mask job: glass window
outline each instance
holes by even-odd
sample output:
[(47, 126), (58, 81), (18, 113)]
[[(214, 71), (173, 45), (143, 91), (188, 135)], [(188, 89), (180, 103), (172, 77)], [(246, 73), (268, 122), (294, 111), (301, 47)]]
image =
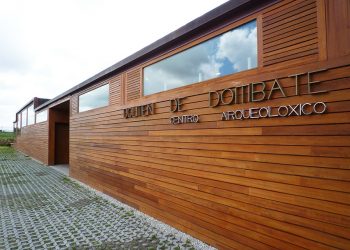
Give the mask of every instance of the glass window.
[(34, 110), (34, 105), (32, 105), (28, 107), (28, 125), (30, 125), (34, 124), (35, 113)]
[(27, 109), (24, 109), (22, 112), (22, 127), (28, 126), (27, 125)]
[(147, 95), (203, 81), (222, 76), (257, 67), (257, 27), (256, 20), (254, 20), (215, 37), (209, 40), (188, 49), (144, 68), (144, 95)]
[(109, 84), (106, 84), (87, 93), (83, 94), (79, 96), (79, 112), (81, 112), (101, 107), (108, 106), (109, 100)]
[(18, 128), (21, 128), (22, 127), (21, 120), (21, 113), (18, 113), (17, 116)]
[(36, 114), (36, 123), (38, 123), (42, 122), (47, 121), (47, 110), (44, 110)]

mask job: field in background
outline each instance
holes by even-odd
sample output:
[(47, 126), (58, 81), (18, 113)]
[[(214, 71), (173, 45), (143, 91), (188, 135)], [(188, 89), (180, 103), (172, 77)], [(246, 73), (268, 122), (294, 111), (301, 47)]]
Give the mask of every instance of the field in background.
[(0, 146), (9, 146), (12, 142), (13, 144), (15, 136), (14, 132), (0, 132)]

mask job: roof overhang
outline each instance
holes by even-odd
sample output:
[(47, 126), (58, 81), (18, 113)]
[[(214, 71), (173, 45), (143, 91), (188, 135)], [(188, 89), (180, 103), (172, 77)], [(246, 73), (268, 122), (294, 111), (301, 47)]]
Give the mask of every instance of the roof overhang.
[(281, 0), (231, 0), (221, 5), (165, 36), (128, 57), (111, 66), (95, 75), (52, 99), (38, 107), (36, 111), (44, 108), (60, 99), (70, 95), (80, 90), (108, 77), (113, 74), (120, 72), (150, 58), (155, 55), (160, 54), (165, 51), (188, 40), (196, 34), (203, 33), (203, 31), (215, 27), (215, 24), (223, 23), (234, 20), (238, 20), (250, 14)]

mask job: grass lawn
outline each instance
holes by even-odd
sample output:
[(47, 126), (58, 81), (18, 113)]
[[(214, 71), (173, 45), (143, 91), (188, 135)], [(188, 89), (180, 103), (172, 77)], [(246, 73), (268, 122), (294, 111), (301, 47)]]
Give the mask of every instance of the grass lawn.
[(0, 132), (0, 140), (12, 139), (13, 140), (15, 136), (14, 132)]
[(0, 154), (11, 154), (15, 152), (15, 151), (12, 147), (6, 146), (0, 146)]
[(9, 144), (14, 142), (15, 134), (14, 132), (0, 132), (0, 145), (9, 145)]

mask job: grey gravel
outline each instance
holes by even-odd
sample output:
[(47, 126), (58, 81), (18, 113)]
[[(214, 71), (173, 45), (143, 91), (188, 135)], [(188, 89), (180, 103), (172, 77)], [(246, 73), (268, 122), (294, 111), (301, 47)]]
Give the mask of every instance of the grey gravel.
[(0, 249), (215, 249), (202, 242), (124, 204), (73, 179), (51, 168), (45, 166), (20, 153), (9, 150), (5, 153), (0, 150)]

